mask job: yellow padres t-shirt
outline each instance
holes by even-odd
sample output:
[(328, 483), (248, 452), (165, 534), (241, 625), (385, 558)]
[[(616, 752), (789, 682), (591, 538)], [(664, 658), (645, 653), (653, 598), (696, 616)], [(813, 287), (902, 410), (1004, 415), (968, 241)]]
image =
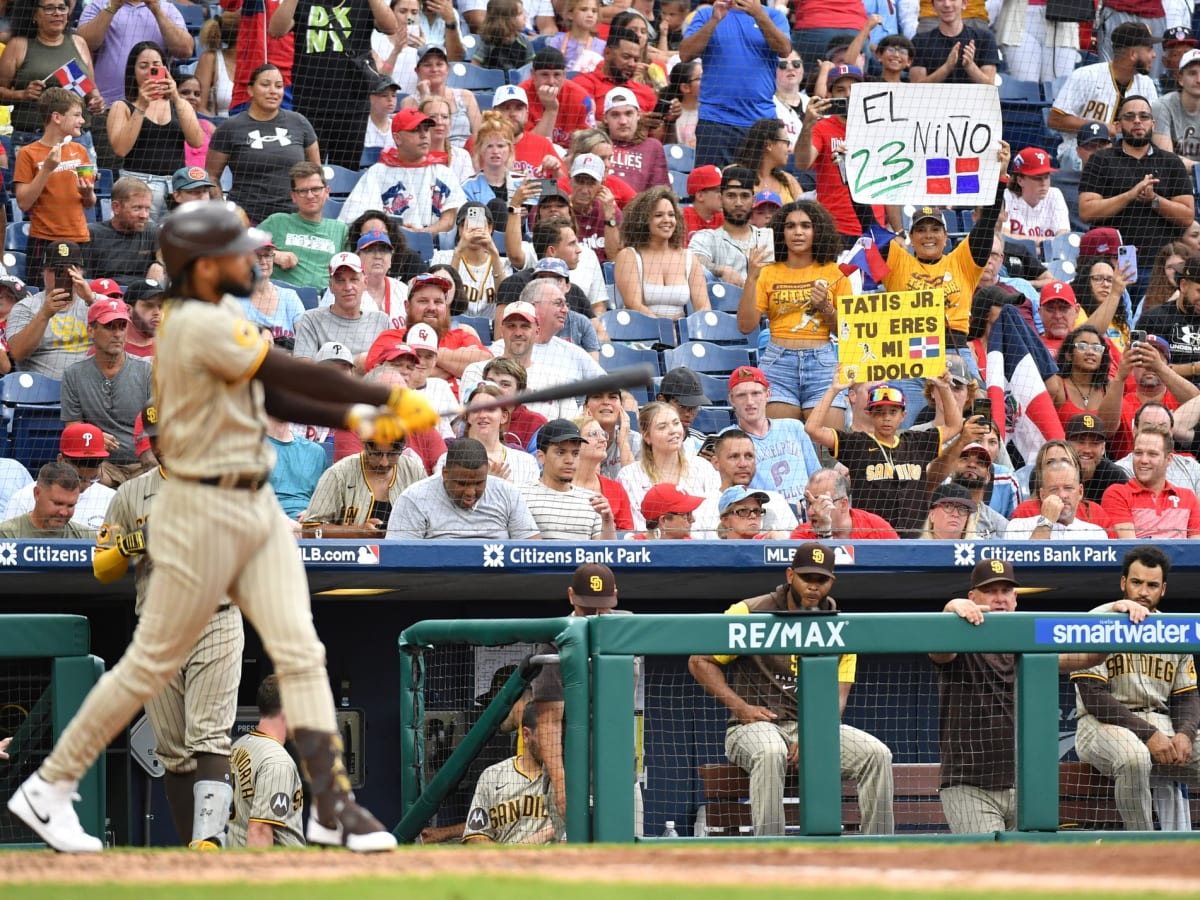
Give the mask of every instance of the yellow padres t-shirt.
[(772, 340), (830, 340), (830, 329), (826, 319), (812, 311), (810, 299), (814, 284), (821, 279), (827, 281), (829, 298), (836, 303), (837, 298), (851, 296), (853, 292), (849, 281), (835, 263), (815, 264), (800, 268), (793, 268), (778, 262), (764, 267), (757, 282), (756, 307), (759, 312), (767, 314)]
[(967, 334), (972, 298), (983, 269), (972, 258), (968, 240), (964, 239), (949, 253), (934, 263), (923, 263), (903, 247), (898, 240), (890, 243), (887, 261), (890, 271), (883, 281), (887, 291), (911, 291), (937, 289), (944, 291), (946, 324), (949, 330)]

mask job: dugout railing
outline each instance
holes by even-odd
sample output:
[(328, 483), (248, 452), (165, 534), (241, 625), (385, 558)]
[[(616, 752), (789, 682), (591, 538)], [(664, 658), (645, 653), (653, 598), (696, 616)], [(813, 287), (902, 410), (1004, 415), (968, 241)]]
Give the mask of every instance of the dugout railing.
[[(37, 769), (104, 670), (104, 661), (90, 653), (90, 626), (86, 617), (71, 615), (0, 615), (0, 694), (5, 700), (0, 712), (0, 738), (13, 737), (8, 749), (9, 760), (0, 762), (0, 797), (8, 798), (28, 775)], [(76, 806), (83, 828), (91, 834), (105, 834), (105, 758), (103, 753), (78, 786), (81, 800)], [(0, 806), (0, 848), (13, 849), (25, 846), (45, 846), (34, 842), (32, 832)]]
[[(1140, 626), (1130, 626), (1123, 615), (1012, 613), (989, 615), (979, 627), (948, 613), (878, 613), (800, 616), (643, 615), (523, 621), (427, 621), (406, 629), (402, 638), (402, 765), (404, 818), (396, 835), (411, 841), (442, 797), (438, 790), (465, 775), (470, 758), (524, 688), (523, 672), (514, 671), (488, 711), (467, 736), (427, 783), (423, 783), (424, 655), (439, 645), (454, 643), (478, 647), (520, 641), (556, 641), (560, 648), (566, 690), (565, 757), (567, 776), (567, 833), (571, 841), (626, 842), (634, 838), (634, 801), (628, 787), (637, 777), (634, 755), (613, 750), (636, 744), (634, 660), (702, 654), (796, 654), (800, 755), (796, 833), (816, 838), (843, 835), (843, 782), (839, 774), (838, 656), (849, 652), (871, 659), (899, 657), (919, 658), (928, 653), (1009, 652), (1017, 654), (1016, 710), (1017, 836), (1049, 835), (1060, 831), (1060, 711), (1058, 659), (1059, 652), (1151, 652), (1194, 653), (1200, 650), (1200, 616), (1158, 614)], [(674, 728), (691, 712), (672, 710)], [(660, 833), (647, 822), (647, 835)]]

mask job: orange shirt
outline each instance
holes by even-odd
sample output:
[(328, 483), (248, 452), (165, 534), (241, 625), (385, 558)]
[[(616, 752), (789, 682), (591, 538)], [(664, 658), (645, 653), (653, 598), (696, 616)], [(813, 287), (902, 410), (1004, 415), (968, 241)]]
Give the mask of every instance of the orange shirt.
[[(86, 149), (73, 141), (62, 148), (61, 161), (29, 212), (30, 236), (44, 240), (66, 240), (83, 244), (90, 240), (84, 209), (77, 185), (76, 170), (80, 165), (91, 165), (91, 160)], [(52, 148), (38, 140), (19, 149), (14, 172), (14, 183), (32, 184)]]

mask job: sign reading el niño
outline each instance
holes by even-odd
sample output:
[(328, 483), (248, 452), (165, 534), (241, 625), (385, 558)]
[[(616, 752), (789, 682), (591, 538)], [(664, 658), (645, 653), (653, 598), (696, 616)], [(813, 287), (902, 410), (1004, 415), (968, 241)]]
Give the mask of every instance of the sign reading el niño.
[(994, 201), (1001, 168), (997, 156), (1003, 131), (998, 89), (990, 85), (956, 85), (859, 83), (852, 86), (847, 115), (845, 173), (851, 194), (855, 202), (941, 206), (989, 205)]

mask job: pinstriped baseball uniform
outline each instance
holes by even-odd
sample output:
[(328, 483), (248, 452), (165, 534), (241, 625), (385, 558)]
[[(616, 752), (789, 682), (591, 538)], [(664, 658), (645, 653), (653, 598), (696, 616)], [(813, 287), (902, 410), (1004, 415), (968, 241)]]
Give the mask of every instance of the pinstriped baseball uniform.
[(544, 770), (534, 777), (524, 772), (518, 766), (519, 757), (515, 756), (488, 767), (480, 774), (470, 806), (462, 839), (464, 843), (487, 840), (497, 843), (549, 843), (561, 833), (550, 800), (550, 781)]
[(335, 734), (336, 720), (322, 647), (313, 624), (306, 576), (290, 529), (269, 486), (255, 490), (201, 484), (196, 480), (224, 476), (232, 480), (265, 477), (272, 467), (272, 454), (267, 445), (263, 386), (252, 378), (270, 349), (255, 326), (242, 317), (240, 305), (228, 294), (218, 303), (169, 299), (158, 334), (155, 363), (155, 394), (160, 416), (160, 441), (172, 474), (159, 491), (148, 549), (155, 562), (140, 620), (127, 654), (94, 687), (39, 772), (49, 782), (80, 779), (109, 741), (179, 669), (226, 594), (239, 605), (259, 633), (279, 675), (281, 696), (292, 728)]
[(274, 846), (305, 847), (302, 823), (303, 791), (300, 776), (295, 763), (280, 743), (271, 736), (255, 730), (239, 738), (233, 745), (231, 763), (234, 780), (234, 809), (228, 832), (230, 847), (245, 847), (247, 842), (247, 832), (250, 821), (273, 825)]
[[(1200, 784), (1200, 742), (1193, 741), (1191, 762), (1185, 767), (1166, 767), (1153, 762), (1142, 737), (1129, 728), (1100, 721), (1086, 709), (1081, 693), (1077, 690), (1077, 716), (1076, 749), (1080, 759), (1115, 779), (1115, 799), (1127, 830), (1153, 830), (1150, 774), (1184, 775), (1193, 785)], [(1108, 656), (1100, 665), (1072, 673), (1071, 682), (1097, 681), (1107, 684), (1114, 698), (1150, 726), (1170, 737), (1177, 733), (1171, 714), (1171, 697), (1198, 690), (1195, 660), (1192, 654), (1118, 653)], [(1110, 612), (1112, 604), (1104, 604), (1092, 612)]]
[[(156, 752), (167, 771), (179, 774), (191, 773), (196, 767), (194, 753), (209, 753), (228, 757), (230, 750), (230, 732), (235, 718), (244, 638), (241, 612), (225, 598), (218, 612), (209, 620), (183, 666), (157, 696), (146, 704), (146, 710), (156, 737)], [(158, 467), (122, 484), (110, 504), (98, 542), (102, 548), (115, 545), (117, 538), (140, 529), (148, 522), (151, 503), (166, 479), (162, 469)], [(148, 556), (134, 557), (136, 596), (135, 612), (140, 616), (144, 604), (152, 563)]]

